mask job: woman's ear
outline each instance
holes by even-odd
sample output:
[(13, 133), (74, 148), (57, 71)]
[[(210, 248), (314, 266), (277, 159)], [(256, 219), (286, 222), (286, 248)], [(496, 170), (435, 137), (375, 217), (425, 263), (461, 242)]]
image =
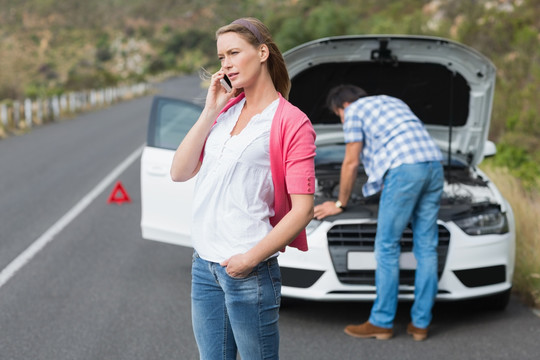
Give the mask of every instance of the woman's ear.
[(266, 61), (268, 59), (269, 55), (269, 49), (267, 45), (265, 44), (261, 44), (259, 48), (259, 55), (261, 63)]

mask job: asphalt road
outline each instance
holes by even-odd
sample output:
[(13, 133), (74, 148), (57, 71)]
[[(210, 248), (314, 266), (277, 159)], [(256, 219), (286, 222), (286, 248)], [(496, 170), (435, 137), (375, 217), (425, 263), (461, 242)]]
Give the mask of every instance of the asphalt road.
[[(137, 150), (144, 143), (151, 95), (60, 122), (35, 128), (28, 134), (0, 140), (0, 266), (4, 279), (0, 284), (0, 360), (143, 359), (197, 359), (198, 355), (192, 332), (189, 304), (191, 249), (143, 240), (140, 233), (140, 168)], [(395, 326), (396, 336), (388, 341), (353, 339), (343, 334), (344, 325), (365, 321), (369, 313), (370, 303), (320, 303), (286, 299), (283, 303), (280, 321), (282, 359), (535, 359), (540, 357), (540, 318), (516, 298), (512, 299), (505, 312), (487, 311), (476, 303), (437, 303), (429, 339), (422, 343), (413, 342), (405, 333), (410, 304), (400, 304)], [(199, 100), (204, 96), (196, 76), (165, 82), (158, 86), (161, 94)], [(106, 203), (116, 181), (121, 181), (133, 202), (120, 205)], [(23, 257), (37, 240), (44, 244), (31, 256)], [(15, 260), (17, 271), (5, 275)]]

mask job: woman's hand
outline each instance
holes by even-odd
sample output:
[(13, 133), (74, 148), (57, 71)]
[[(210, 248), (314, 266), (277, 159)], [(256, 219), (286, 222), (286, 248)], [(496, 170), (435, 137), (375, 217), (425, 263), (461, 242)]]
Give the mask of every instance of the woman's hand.
[(220, 263), (220, 265), (226, 267), (226, 271), (229, 276), (236, 278), (244, 278), (248, 276), (253, 270), (257, 264), (252, 264), (250, 258), (245, 254), (237, 254), (226, 260)]
[(233, 98), (236, 92), (234, 87), (231, 92), (227, 92), (219, 81), (225, 77), (225, 73), (222, 68), (219, 71), (212, 75), (211, 80), (206, 99), (205, 107), (214, 112), (218, 112), (222, 110), (229, 100)]
[(201, 165), (200, 156), (204, 146), (207, 137), (218, 115), (227, 103), (234, 95), (234, 90), (228, 94), (220, 83), (225, 74), (222, 69), (211, 76), (211, 80), (206, 99), (206, 104), (198, 120), (186, 135), (177, 149), (173, 158), (170, 172), (172, 181), (186, 181), (194, 177), (198, 172)]

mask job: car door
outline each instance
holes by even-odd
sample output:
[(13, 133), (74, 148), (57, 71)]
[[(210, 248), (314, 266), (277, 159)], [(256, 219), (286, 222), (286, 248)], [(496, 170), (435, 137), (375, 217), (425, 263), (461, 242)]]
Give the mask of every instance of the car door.
[(141, 221), (142, 238), (187, 246), (191, 246), (191, 212), (195, 178), (185, 182), (176, 183), (171, 180), (170, 169), (175, 150), (198, 118), (202, 110), (200, 106), (178, 99), (156, 96), (153, 101), (148, 125), (147, 142), (141, 157), (141, 200), (142, 204)]

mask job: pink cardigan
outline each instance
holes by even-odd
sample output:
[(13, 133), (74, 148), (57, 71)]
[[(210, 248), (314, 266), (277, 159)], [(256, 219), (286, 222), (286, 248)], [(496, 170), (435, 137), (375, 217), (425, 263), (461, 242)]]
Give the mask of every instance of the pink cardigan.
[[(274, 207), (275, 215), (269, 220), (273, 227), (290, 211), (292, 207), (290, 194), (313, 194), (315, 190), (315, 172), (314, 168), (315, 146), (315, 132), (309, 118), (302, 112), (279, 94), (279, 104), (272, 122), (270, 136), (270, 164), (274, 187)], [(308, 251), (306, 231), (302, 229), (301, 233), (288, 245), (303, 251)], [(224, 112), (243, 99), (246, 94), (242, 93), (230, 101), (219, 114)]]

